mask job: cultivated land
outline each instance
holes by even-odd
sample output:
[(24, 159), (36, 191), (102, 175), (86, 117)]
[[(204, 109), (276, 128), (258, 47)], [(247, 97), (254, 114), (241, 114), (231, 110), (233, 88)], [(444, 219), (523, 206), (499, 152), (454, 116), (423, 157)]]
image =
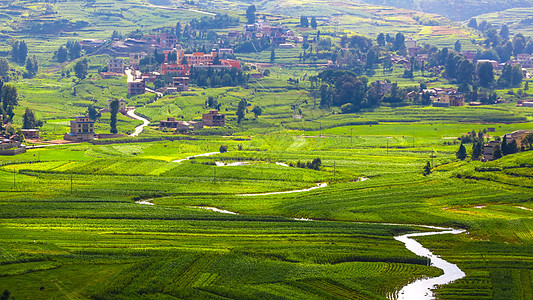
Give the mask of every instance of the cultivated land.
[[(150, 124), (139, 137), (99, 141), (106, 144), (84, 143), (37, 148), (13, 157), (0, 156), (0, 291), (9, 290), (16, 299), (391, 299), (403, 286), (419, 278), (440, 276), (443, 272), (406, 249), (394, 236), (410, 232), (433, 231), (418, 224), (466, 229), (464, 234), (417, 237), (427, 249), (462, 268), (467, 277), (436, 289), (438, 299), (532, 299), (533, 293), (533, 151), (524, 151), (488, 163), (455, 159), (461, 135), (491, 127), (490, 137), (533, 127), (533, 109), (510, 103), (476, 107), (385, 106), (342, 115), (339, 108), (320, 109), (320, 100), (307, 78), (318, 74), (324, 61), (295, 65), (301, 49), (276, 50), (276, 63), (268, 67), (271, 76), (249, 82), (244, 87), (204, 88), (192, 86), (190, 91), (157, 99), (151, 93), (126, 99)], [(31, 107), (45, 123), (40, 132), (44, 140), (61, 139), (74, 115), (85, 113), (88, 105), (105, 107), (109, 98), (126, 97), (126, 78), (100, 79), (96, 71), (110, 58), (105, 55), (89, 55), (89, 77), (83, 81), (61, 76), (61, 70), (72, 68), (73, 62), (59, 65), (51, 60), (51, 52), (75, 36), (42, 36), (16, 32), (36, 54), (46, 70), (33, 79), (16, 80), (21, 105), (16, 107), (14, 123), (21, 124), (25, 107)], [(411, 16), (433, 17), (405, 10), (364, 5), (317, 1), (313, 11), (322, 23), (330, 13), (338, 15), (320, 30), (332, 34), (339, 29), (366, 34), (401, 30), (433, 44), (451, 46), (459, 37), (469, 42), (472, 32), (439, 17), (444, 27), (419, 25)], [(86, 20), (91, 24), (77, 33), (84, 38), (108, 38), (113, 31), (143, 25), (143, 30), (168, 26), (205, 15), (200, 12), (152, 7), (172, 2), (98, 1), (91, 5), (76, 1), (53, 5), (58, 14), (72, 20)], [(181, 116), (186, 120), (200, 120), (209, 96), (215, 97), (228, 121), (223, 129), (206, 128), (193, 135), (179, 135), (155, 128), (161, 118)], [(371, 81), (389, 79), (403, 87), (426, 82), (430, 88), (448, 85), (445, 80), (416, 72), (413, 79), (401, 78), (403, 67), (397, 65), (391, 74), (377, 69)], [(300, 14), (290, 13), (308, 1), (265, 2), (263, 10), (290, 26), (297, 24)], [(213, 1), (214, 11), (238, 15), (249, 3)], [(10, 22), (23, 20), (32, 10), (14, 7), (19, 13), (3, 13), (4, 30), (16, 30)], [(143, 122), (118, 115), (118, 133), (129, 134)], [(270, 51), (237, 55), (247, 63), (268, 62)], [(245, 119), (237, 125), (236, 108), (243, 97), (249, 103)], [(110, 113), (104, 113), (96, 126), (96, 133), (109, 133)], [(320, 170), (294, 167), (299, 162), (310, 162), (319, 156), (323, 165)], [(248, 196), (242, 195), (304, 190), (324, 183), (328, 185), (306, 192)], [(222, 145), (228, 146), (228, 152), (175, 162), (197, 154), (218, 152)], [(261, 105), (263, 114), (255, 118), (250, 109)], [(430, 161), (432, 174), (422, 176), (423, 167)], [(180, 8), (209, 10), (205, 7), (180, 4)], [(238, 214), (226, 214), (204, 209), (213, 207)], [(512, 99), (507, 89), (496, 91), (498, 95)], [(103, 9), (114, 11), (109, 15), (94, 13)], [(298, 84), (288, 82), (289, 77), (301, 79)], [(16, 1), (22, 7), (38, 4)], [(373, 21), (384, 26), (376, 30)], [(473, 144), (466, 144), (470, 156)]]

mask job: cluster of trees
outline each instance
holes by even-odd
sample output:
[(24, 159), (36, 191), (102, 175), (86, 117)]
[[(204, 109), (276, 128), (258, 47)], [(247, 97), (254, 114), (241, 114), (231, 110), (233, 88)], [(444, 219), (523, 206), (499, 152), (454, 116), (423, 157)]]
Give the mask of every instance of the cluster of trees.
[(316, 19), (316, 17), (311, 17), (311, 21), (309, 23), (309, 20), (307, 16), (301, 16), (300, 19), (300, 26), (302, 27), (306, 27), (306, 28), (310, 26), (314, 29), (316, 29), (318, 25)]
[(101, 113), (92, 105), (87, 108), (87, 115), (90, 119), (95, 121), (97, 120), (101, 117)]
[(336, 106), (341, 107), (342, 113), (348, 113), (358, 111), (363, 108), (380, 106), (381, 102), (396, 103), (404, 101), (407, 97), (408, 90), (399, 88), (394, 82), (386, 93), (382, 88), (382, 83), (376, 82), (369, 85), (367, 76), (357, 77), (355, 73), (351, 71), (341, 70), (327, 70), (319, 74), (318, 77), (322, 82), (319, 92), (321, 101), (320, 102), (320, 107), (327, 107)]
[(37, 60), (35, 55), (34, 55), (30, 58), (29, 56), (26, 60), (26, 64), (25, 65), (26, 71), (23, 75), (24, 78), (33, 78), (38, 72), (39, 68), (39, 64)]
[(472, 160), (476, 160), (480, 158), (483, 150), (484, 136), (485, 131), (480, 130), (477, 134), (474, 130), (467, 135), (461, 137), (461, 143), (458, 152), (456, 152), (456, 157), (461, 160), (466, 159), (467, 155), (466, 148), (463, 143), (472, 143)]
[(218, 103), (218, 100), (211, 96), (209, 96), (205, 103), (208, 108), (210, 108), (220, 110), (221, 105), (222, 104)]
[(34, 112), (30, 108), (26, 108), (25, 112), (23, 116), (23, 123), (22, 128), (25, 129), (32, 129), (43, 126), (43, 122), (42, 120), (38, 120)]
[(74, 67), (75, 76), (79, 79), (82, 80), (86, 78), (88, 74), (88, 60), (85, 58), (77, 61)]
[(14, 61), (22, 65), (26, 63), (26, 61), (28, 53), (28, 48), (24, 40), (19, 42), (17, 40), (12, 43), (11, 56)]
[(484, 20), (478, 24), (476, 19), (473, 18), (469, 21), (468, 26), (475, 29), (478, 29), (485, 38), (482, 44), (483, 44), (487, 47), (491, 47), (492, 49), (484, 51), (479, 54), (480, 58), (498, 60), (496, 61), (505, 62), (509, 60), (511, 56), (524, 53), (531, 54), (533, 53), (533, 41), (531, 38), (527, 38), (521, 33), (516, 34), (511, 40), (508, 26), (504, 23), (499, 29), (499, 31), (495, 28), (491, 24)]
[[(23, 75), (24, 78), (32, 78), (38, 73), (39, 65), (35, 55), (32, 57), (28, 57), (28, 48), (24, 40), (22, 41), (15, 41), (12, 43), (11, 56), (14, 61), (22, 65), (25, 64), (26, 71)], [(1, 68), (0, 73), (2, 73), (2, 77), (8, 74), (9, 66), (5, 60), (0, 67)], [(8, 75), (6, 77), (5, 79), (8, 79)]]
[(498, 78), (497, 85), (500, 87), (505, 88), (513, 86), (519, 86), (522, 82), (523, 76), (522, 67), (520, 64), (516, 64), (513, 66), (509, 63), (505, 64), (502, 71), (502, 75)]
[[(227, 14), (218, 14), (213, 17), (203, 17), (199, 20), (193, 18), (189, 23), (190, 27), (195, 30), (199, 30), (216, 29), (231, 27), (239, 25), (239, 18), (235, 17), (228, 16)], [(178, 31), (176, 29), (176, 34)]]
[(300, 160), (295, 164), (291, 162), (290, 161), (289, 166), (294, 167), (302, 168), (306, 168), (315, 170), (319, 171), (322, 165), (321, 159), (318, 157), (309, 162), (301, 162)]
[[(480, 130), (477, 134), (474, 130), (467, 135), (460, 136), (461, 143), (456, 155), (457, 159), (463, 160), (467, 158), (467, 152), (465, 144), (472, 143), (472, 160), (477, 160), (481, 158), (483, 150), (484, 138), (484, 133), (486, 133), (486, 128), (484, 131)], [(520, 151), (518, 147), (517, 142), (513, 139), (510, 141), (507, 140), (507, 136), (505, 135), (500, 143), (495, 146), (493, 150), (493, 158), (498, 159), (503, 156), (516, 153)], [(522, 140), (522, 144), (524, 148), (529, 147), (531, 148), (533, 143), (533, 134), (530, 134)], [(496, 138), (499, 140), (499, 137)]]
[(54, 57), (57, 61), (61, 63), (66, 61), (69, 60), (74, 60), (81, 57), (82, 48), (80, 44), (76, 41), (68, 41), (65, 45), (61, 45), (58, 49), (58, 50), (54, 52)]
[(256, 20), (256, 15), (255, 17), (256, 10), (256, 6), (252, 4), (252, 5), (249, 6), (246, 11), (246, 15), (247, 23), (250, 24), (254, 24)]
[(214, 87), (235, 86), (244, 84), (248, 82), (249, 76), (242, 71), (236, 68), (230, 68), (226, 69), (216, 70), (210, 67), (204, 68), (198, 68), (192, 67), (190, 73), (190, 78), (191, 82), (201, 87)]
[(244, 38), (238, 39), (235, 43), (234, 49), (235, 53), (243, 53), (260, 52), (268, 49), (271, 48), (271, 42), (269, 37), (267, 36), (263, 36), (260, 38), (249, 40)]

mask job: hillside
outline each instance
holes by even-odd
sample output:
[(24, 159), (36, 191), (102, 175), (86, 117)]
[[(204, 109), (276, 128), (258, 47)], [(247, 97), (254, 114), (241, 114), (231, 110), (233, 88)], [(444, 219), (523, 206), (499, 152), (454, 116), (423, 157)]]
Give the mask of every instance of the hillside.
[(452, 20), (459, 21), (466, 20), (477, 15), (505, 10), (507, 9), (523, 7), (530, 7), (533, 5), (533, 1), (529, 0), (487, 0), (483, 1), (469, 0), (455, 1), (457, 0), (364, 0), (364, 2), (373, 4), (398, 7), (442, 15)]

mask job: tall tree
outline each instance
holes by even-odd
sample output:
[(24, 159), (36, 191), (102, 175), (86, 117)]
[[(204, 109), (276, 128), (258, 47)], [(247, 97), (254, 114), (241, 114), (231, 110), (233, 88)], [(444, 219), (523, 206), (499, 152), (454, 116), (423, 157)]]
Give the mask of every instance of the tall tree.
[(475, 18), (471, 18), (469, 21), (467, 26), (471, 28), (477, 29), (478, 28), (477, 21)]
[(111, 115), (110, 120), (110, 133), (114, 134), (118, 133), (117, 126), (117, 116), (119, 108), (119, 100), (114, 99), (110, 104), (110, 111)]
[(7, 84), (2, 87), (2, 106), (3, 110), (11, 121), (14, 115), (13, 109), (17, 104), (18, 106), (18, 96), (16, 87), (10, 84)]
[(85, 59), (78, 60), (74, 66), (75, 76), (80, 79), (80, 80), (85, 79), (88, 74), (88, 63), (87, 59), (83, 58)]
[(495, 145), (495, 146), (493, 150), (493, 159), (498, 159), (502, 157), (503, 156), (500, 145), (499, 144)]
[(5, 58), (0, 58), (0, 76), (2, 80), (8, 81), (9, 79), (9, 69), (10, 69), (8, 60)]
[(426, 176), (430, 174), (431, 172), (431, 166), (429, 160), (426, 165), (424, 167), (423, 175)]
[(176, 63), (178, 58), (177, 52), (176, 51), (172, 51), (167, 54), (167, 61), (170, 63)]
[(93, 106), (92, 105), (87, 108), (87, 114), (90, 119), (95, 121), (101, 117), (101, 113)]
[(176, 30), (175, 31), (176, 37), (178, 41), (181, 40), (182, 34), (182, 27), (180, 22), (177, 22), (176, 26)]
[(273, 48), (271, 51), (270, 59), (270, 63), (273, 63), (274, 62), (276, 57), (275, 55), (275, 51)]
[(81, 52), (82, 48), (80, 44), (77, 42), (68, 41), (67, 46), (69, 52), (69, 56), (70, 60), (74, 60), (80, 57), (81, 57)]
[(472, 80), (473, 76), (474, 66), (469, 60), (465, 59), (463, 59), (459, 64), (457, 71), (457, 78), (459, 83), (462, 84), (472, 84)]
[(68, 52), (67, 48), (63, 45), (61, 45), (58, 49), (56, 53), (56, 57), (58, 62), (60, 63), (65, 62), (68, 58)]
[(385, 46), (385, 35), (383, 33), (379, 33), (381, 34), (378, 34), (376, 41), (377, 41), (378, 46), (382, 47)]
[(313, 16), (311, 19), (311, 23), (310, 24), (313, 29), (316, 29), (318, 25), (316, 19), (317, 18)]
[(238, 102), (237, 112), (236, 110), (237, 120), (238, 124), (240, 124), (245, 115), (245, 113), (247, 102), (245, 99), (241, 99), (239, 103)]
[(395, 37), (394, 44), (394, 49), (397, 50), (401, 50), (406, 48), (405, 43), (405, 37), (402, 32), (398, 32)]
[(507, 145), (508, 147), (507, 142), (507, 135), (504, 135), (504, 136), (501, 143), (501, 149), (502, 155), (506, 155), (510, 153), (508, 153)]
[(16, 62), (18, 62), (18, 60), (19, 46), (20, 42), (16, 40), (10, 45), (12, 46), (11, 55), (12, 59)]
[(476, 140), (473, 144), (472, 153), (472, 160), (476, 160), (479, 159), (482, 153), (482, 148), (483, 146), (481, 142), (477, 141)]
[(255, 12), (256, 14), (256, 9), (255, 5), (252, 4), (247, 8), (246, 13), (247, 23), (250, 24), (254, 24), (256, 19)]
[(505, 24), (504, 23), (501, 27), (499, 34), (502, 39), (507, 40), (508, 40), (509, 36), (509, 29), (507, 25)]
[(39, 126), (39, 122), (36, 117), (34, 113), (30, 108), (26, 108), (25, 112), (23, 116), (23, 124), (22, 128), (25, 129), (33, 129)]
[(460, 52), (461, 52), (462, 45), (461, 44), (460, 40), (457, 40), (454, 45), (454, 50), (459, 53)]
[(309, 27), (309, 21), (307, 17), (305, 16), (301, 16), (300, 21), (300, 26), (303, 27)]
[(20, 64), (22, 64), (26, 63), (26, 59), (28, 56), (28, 48), (25, 41), (21, 41), (18, 46), (18, 49), (16, 61)]
[(378, 59), (379, 58), (379, 54), (373, 47), (371, 48), (370, 48), (366, 55), (366, 59), (365, 64), (366, 69), (370, 70), (374, 67), (373, 66)]
[(461, 143), (458, 152), (456, 153), (456, 157), (461, 160), (462, 160), (466, 159), (467, 155), (466, 148), (463, 144), (464, 143)]
[(26, 61), (28, 53), (28, 49), (26, 44), (25, 41), (21, 41), (19, 44), (18, 51), (17, 62), (21, 63), (19, 64), (24, 64)]
[(520, 86), (523, 78), (522, 66), (520, 64), (516, 64), (512, 67), (511, 76), (511, 85), (514, 86)]
[(526, 44), (526, 40), (523, 34), (519, 33), (515, 35), (512, 42), (513, 48), (513, 53), (516, 57), (516, 55), (524, 53), (525, 48)]
[(30, 57), (27, 58), (25, 67), (27, 71), (27, 75), (25, 75), (29, 78), (32, 78), (38, 73), (39, 65), (35, 55), (32, 55), (34, 56), (30, 58)]
[(479, 80), (479, 84), (484, 87), (490, 87), (494, 80), (494, 72), (492, 64), (489, 62), (484, 62), (477, 65), (477, 76)]

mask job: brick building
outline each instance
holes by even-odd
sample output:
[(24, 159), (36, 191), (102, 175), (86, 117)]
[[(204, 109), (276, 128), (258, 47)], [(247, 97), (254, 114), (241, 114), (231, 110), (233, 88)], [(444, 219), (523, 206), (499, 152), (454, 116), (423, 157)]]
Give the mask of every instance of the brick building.
[(205, 126), (224, 126), (225, 124), (225, 115), (218, 112), (218, 110), (210, 110), (207, 114), (203, 114), (202, 117), (202, 121)]

